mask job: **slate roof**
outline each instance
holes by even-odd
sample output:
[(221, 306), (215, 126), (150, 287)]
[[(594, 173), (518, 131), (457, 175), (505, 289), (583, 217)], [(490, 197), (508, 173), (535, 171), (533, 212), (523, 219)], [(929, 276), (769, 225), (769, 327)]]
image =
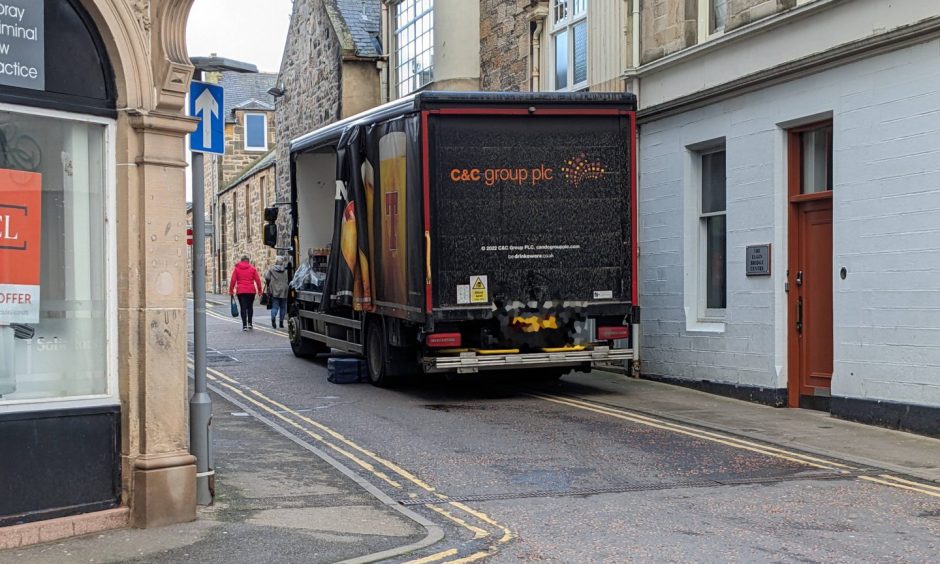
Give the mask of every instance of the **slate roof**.
[(274, 97), (266, 92), (276, 85), (277, 73), (243, 73), (223, 71), (219, 83), (224, 89), (224, 114), (227, 123), (235, 123), (234, 109), (251, 109), (274, 110)]
[(334, 0), (347, 27), (355, 45), (356, 55), (362, 57), (381, 57), (381, 45), (378, 39), (380, 37), (381, 15), (380, 0)]
[(276, 164), (276, 151), (272, 149), (253, 163), (233, 180), (220, 190), (220, 194), (225, 192), (249, 178), (255, 174), (268, 168)]

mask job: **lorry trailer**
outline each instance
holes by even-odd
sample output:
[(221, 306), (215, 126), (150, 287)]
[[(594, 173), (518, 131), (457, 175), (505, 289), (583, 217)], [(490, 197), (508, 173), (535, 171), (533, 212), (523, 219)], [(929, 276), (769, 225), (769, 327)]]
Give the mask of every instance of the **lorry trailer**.
[(290, 343), (295, 356), (308, 357), (335, 349), (364, 356), (372, 384), (385, 385), (413, 373), (468, 373), (502, 370), (510, 377), (521, 372), (548, 379), (601, 364), (616, 364), (638, 370), (639, 305), (637, 300), (636, 187), (636, 99), (630, 93), (500, 93), (427, 91), (409, 96), (310, 132), (290, 142), (291, 242), (295, 272), (288, 303)]

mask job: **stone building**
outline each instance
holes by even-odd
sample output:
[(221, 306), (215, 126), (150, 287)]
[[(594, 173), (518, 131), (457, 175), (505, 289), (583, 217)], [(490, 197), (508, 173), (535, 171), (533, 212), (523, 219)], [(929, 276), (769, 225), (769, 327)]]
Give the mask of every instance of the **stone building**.
[(264, 208), (275, 202), (276, 170), (276, 154), (273, 149), (259, 159), (220, 190), (216, 196), (215, 204), (218, 210), (218, 221), (216, 225), (216, 234), (219, 244), (219, 254), (217, 259), (221, 269), (222, 291), (228, 292), (228, 281), (235, 264), (239, 261), (241, 256), (247, 255), (262, 276), (274, 264), (275, 250), (263, 245)]
[(196, 125), (183, 111), (192, 70), (183, 38), (192, 0), (115, 1), (111, 0), (61, 0), (46, 2), (6, 1), (21, 9), (30, 25), (41, 30), (42, 51), (29, 39), (11, 40), (11, 49), (20, 49), (30, 70), (25, 77), (0, 76), (0, 124), (4, 147), (0, 173), (0, 200), (29, 241), (0, 245), (0, 287), (24, 298), (0, 309), (0, 549), (122, 526), (149, 527), (195, 519), (196, 467), (188, 448), (186, 359), (185, 137)]
[[(268, 91), (275, 87), (277, 76), (272, 73), (244, 73), (225, 71), (208, 75), (209, 81), (219, 83), (224, 89), (225, 155), (205, 155), (205, 210), (212, 226), (211, 235), (206, 237), (207, 290), (226, 294), (229, 276), (236, 261), (247, 249), (245, 245), (246, 227), (261, 232), (260, 222), (249, 226), (248, 218), (262, 218), (263, 206), (274, 202), (275, 189), (273, 182), (264, 177), (245, 183), (247, 172), (269, 155), (276, 145), (276, 118), (274, 110), (274, 98)], [(259, 268), (273, 260), (273, 253), (259, 247), (255, 253), (249, 253)], [(222, 193), (228, 194), (224, 209)], [(236, 183), (245, 185), (235, 189)]]
[[(289, 146), (291, 140), (322, 126), (373, 107), (380, 103), (380, 71), (382, 67), (382, 44), (380, 38), (381, 17), (379, 0), (295, 0), (277, 84), (276, 118), (276, 168), (278, 201), (291, 201)], [(289, 246), (289, 207), (283, 206), (279, 219), (280, 246)]]
[(940, 250), (934, 232), (940, 199), (936, 186), (940, 124), (932, 117), (940, 91), (936, 54), (940, 17), (934, 3), (917, 1), (827, 0), (486, 0), (481, 4), (480, 55), (482, 88), (498, 90), (629, 90), (638, 95), (640, 298), (643, 314), (641, 343), (643, 375), (764, 403), (822, 409), (841, 417), (940, 435), (940, 350), (934, 337), (940, 297), (931, 276), (940, 268)]

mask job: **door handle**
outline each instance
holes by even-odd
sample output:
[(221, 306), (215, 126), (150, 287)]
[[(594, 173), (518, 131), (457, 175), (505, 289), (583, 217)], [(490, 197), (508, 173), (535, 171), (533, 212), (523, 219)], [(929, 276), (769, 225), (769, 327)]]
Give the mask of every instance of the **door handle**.
[(797, 273), (795, 282), (798, 287), (801, 287), (803, 283), (803, 271), (801, 270), (797, 272)]
[(797, 300), (796, 323), (796, 329), (797, 333), (801, 334), (803, 327), (803, 299), (801, 295)]

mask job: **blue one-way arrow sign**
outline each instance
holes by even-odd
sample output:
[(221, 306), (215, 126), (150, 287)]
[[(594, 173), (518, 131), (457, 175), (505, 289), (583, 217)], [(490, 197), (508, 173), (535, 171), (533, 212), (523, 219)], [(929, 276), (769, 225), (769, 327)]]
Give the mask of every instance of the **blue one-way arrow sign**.
[(189, 115), (200, 119), (197, 129), (190, 136), (191, 151), (198, 152), (220, 154), (224, 154), (224, 141), (223, 88), (217, 85), (192, 81), (190, 92)]

